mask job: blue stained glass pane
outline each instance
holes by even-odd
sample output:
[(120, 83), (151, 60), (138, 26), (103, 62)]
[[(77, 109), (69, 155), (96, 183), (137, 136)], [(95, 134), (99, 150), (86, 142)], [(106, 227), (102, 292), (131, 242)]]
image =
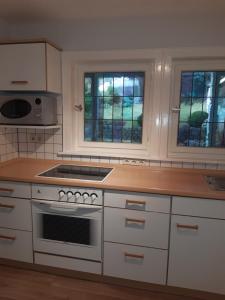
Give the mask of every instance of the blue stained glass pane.
[(144, 72), (96, 72), (94, 73), (86, 73), (84, 79), (85, 83), (84, 88), (84, 138), (86, 141), (105, 142), (128, 143), (142, 143), (142, 126), (144, 94)]
[(181, 97), (191, 97), (192, 95), (192, 84), (193, 72), (182, 72), (181, 75)]
[(204, 97), (205, 78), (205, 72), (194, 72), (193, 75), (193, 82), (192, 97)]

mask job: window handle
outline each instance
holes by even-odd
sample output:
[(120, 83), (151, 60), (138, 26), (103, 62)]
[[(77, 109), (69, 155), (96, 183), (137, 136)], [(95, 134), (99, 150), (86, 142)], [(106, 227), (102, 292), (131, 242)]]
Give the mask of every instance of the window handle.
[(79, 105), (74, 105), (74, 109), (77, 111), (79, 111), (79, 112), (83, 110), (83, 108), (81, 104)]
[(181, 111), (181, 108), (177, 107), (173, 107), (172, 109), (173, 110), (171, 111), (176, 113)]

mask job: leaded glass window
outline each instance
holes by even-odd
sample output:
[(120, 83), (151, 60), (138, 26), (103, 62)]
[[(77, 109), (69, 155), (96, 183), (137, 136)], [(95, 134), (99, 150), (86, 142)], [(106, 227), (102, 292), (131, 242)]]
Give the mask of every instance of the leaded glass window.
[(84, 73), (84, 141), (103, 142), (142, 144), (142, 127), (144, 98), (144, 86), (145, 72), (96, 72), (92, 73)]
[(225, 71), (182, 71), (181, 75), (180, 106), (177, 146), (195, 147), (225, 147)]

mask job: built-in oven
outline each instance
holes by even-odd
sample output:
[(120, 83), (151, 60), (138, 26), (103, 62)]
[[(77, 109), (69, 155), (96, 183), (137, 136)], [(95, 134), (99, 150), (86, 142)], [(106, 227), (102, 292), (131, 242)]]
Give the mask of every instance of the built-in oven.
[(33, 229), (33, 237), (34, 251), (37, 252), (75, 258), (97, 261), (101, 261), (102, 217), (103, 212), (102, 201), (102, 191), (98, 190), (83, 189), (40, 185), (34, 185), (32, 189), (32, 207)]

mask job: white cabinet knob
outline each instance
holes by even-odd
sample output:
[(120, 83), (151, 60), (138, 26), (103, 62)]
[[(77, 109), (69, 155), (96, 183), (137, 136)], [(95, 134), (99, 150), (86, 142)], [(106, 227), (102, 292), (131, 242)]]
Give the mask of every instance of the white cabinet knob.
[(76, 192), (75, 194), (75, 198), (78, 199), (81, 195), (81, 193), (80, 192)]
[(89, 194), (87, 193), (83, 193), (82, 195), (84, 200), (86, 200), (89, 196)]
[(94, 202), (94, 200), (98, 197), (97, 194), (93, 193), (92, 192), (91, 197), (92, 202)]
[(73, 193), (70, 191), (68, 191), (67, 194), (67, 200), (70, 201), (71, 201), (73, 197)]
[(59, 192), (59, 196), (60, 198), (64, 197), (65, 193), (63, 190), (60, 190)]

